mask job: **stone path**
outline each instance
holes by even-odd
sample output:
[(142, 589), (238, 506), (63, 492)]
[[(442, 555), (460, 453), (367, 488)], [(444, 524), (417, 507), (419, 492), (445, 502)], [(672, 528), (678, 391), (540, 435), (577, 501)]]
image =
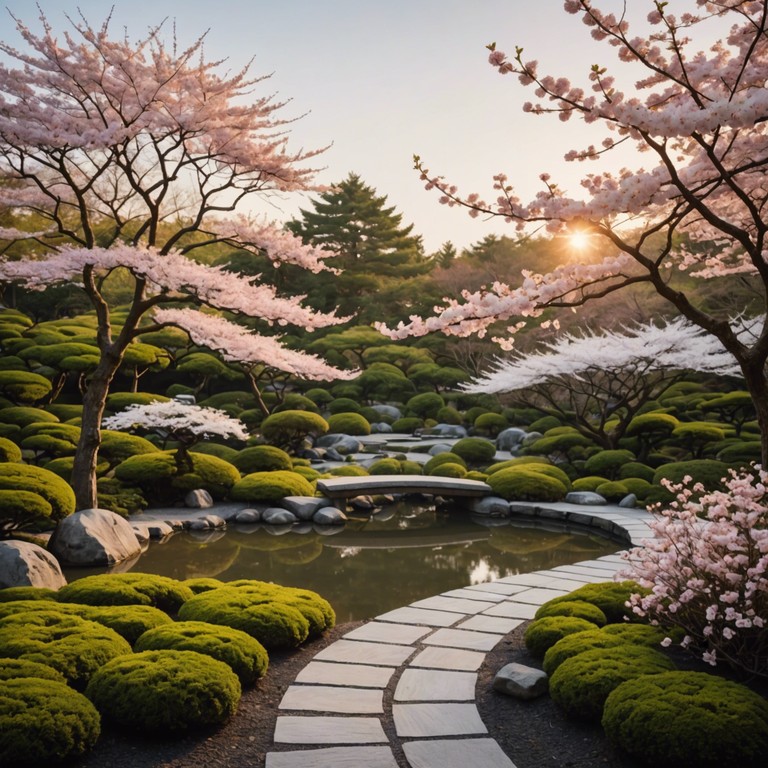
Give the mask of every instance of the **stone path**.
[[(274, 750), (266, 754), (266, 768), (468, 768), (514, 768), (514, 764), (489, 735), (475, 704), (476, 677), (488, 651), (525, 620), (531, 619), (540, 604), (588, 583), (610, 580), (623, 563), (618, 554), (457, 589), (388, 612), (355, 629), (317, 654), (300, 672), (281, 700), (274, 736)], [(633, 546), (648, 537), (650, 516), (646, 511), (611, 507), (585, 507), (563, 504), (520, 505), (517, 510), (544, 519), (574, 521), (622, 535)], [(391, 705), (385, 705), (385, 690), (393, 692)], [(391, 743), (386, 733), (396, 733), (396, 743)]]

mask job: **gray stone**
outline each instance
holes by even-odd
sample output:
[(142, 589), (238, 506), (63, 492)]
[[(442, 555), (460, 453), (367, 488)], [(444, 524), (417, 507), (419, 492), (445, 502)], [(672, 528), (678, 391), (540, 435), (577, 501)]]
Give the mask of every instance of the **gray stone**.
[(454, 438), (462, 438), (467, 436), (467, 430), (463, 426), (443, 423), (439, 423), (428, 430), (425, 434)]
[(282, 508), (276, 508), (272, 507), (265, 510), (262, 514), (262, 522), (271, 525), (286, 525), (298, 522), (298, 519), (294, 513)]
[(234, 516), (234, 522), (238, 524), (251, 524), (260, 522), (262, 514), (260, 510), (252, 508), (241, 510)]
[(315, 446), (331, 449), (343, 456), (349, 454), (359, 452), (363, 450), (363, 446), (359, 439), (349, 435), (338, 433), (334, 433), (321, 436), (316, 441)]
[(634, 509), (637, 505), (637, 497), (634, 493), (630, 493), (619, 501), (618, 506), (622, 508), (629, 508)]
[(328, 504), (328, 500), (320, 497), (302, 496), (286, 496), (280, 503), (283, 508), (293, 513), (298, 520), (307, 521), (312, 520), (315, 513), (321, 508)]
[(536, 431), (532, 431), (527, 433), (522, 442), (522, 446), (525, 447), (529, 446), (542, 437), (544, 437), (542, 433)]
[(371, 408), (382, 416), (395, 420), (402, 418), (402, 413), (400, 409), (394, 406), (386, 404), (375, 404)]
[(151, 540), (162, 540), (174, 534), (174, 527), (167, 522), (157, 521), (155, 522), (146, 524), (145, 526)]
[(43, 587), (56, 590), (63, 586), (67, 583), (56, 558), (43, 548), (30, 542), (11, 540), (9, 541), (0, 541), (0, 588), (23, 586)]
[(361, 495), (353, 497), (348, 501), (349, 505), (357, 509), (371, 509), (376, 506), (371, 495)]
[(539, 697), (547, 693), (548, 689), (548, 676), (541, 670), (518, 663), (510, 663), (499, 670), (494, 679), (493, 689), (497, 691), (516, 698), (527, 700)]
[(437, 443), (428, 448), (428, 454), (431, 456), (435, 456), (439, 454), (449, 452), (451, 449), (451, 445), (443, 443)]
[(62, 563), (74, 565), (111, 565), (138, 556), (142, 550), (141, 545), (129, 522), (110, 510), (98, 509), (87, 509), (75, 513), (60, 521), (49, 543), (49, 551)]
[(207, 490), (201, 489), (197, 489), (191, 491), (186, 494), (184, 501), (186, 507), (200, 509), (212, 507), (214, 503), (211, 495)]
[(378, 422), (371, 424), (371, 433), (378, 434), (385, 434), (393, 432), (391, 425), (385, 422)]
[(324, 452), (324, 459), (335, 462), (344, 462), (344, 455), (333, 447), (328, 447), (330, 448), (322, 449)]
[(320, 525), (343, 525), (348, 519), (346, 515), (340, 510), (334, 507), (327, 506), (320, 509), (314, 514), (312, 519), (313, 523)]
[(492, 496), (488, 496), (478, 499), (472, 499), (469, 505), (471, 512), (478, 515), (494, 517), (508, 517), (510, 513), (510, 502), (500, 497)]
[(594, 492), (586, 491), (570, 491), (565, 498), (565, 502), (574, 504), (585, 505), (606, 505), (607, 503), (606, 499), (602, 496)]
[(188, 525), (188, 529), (194, 531), (198, 531), (217, 530), (226, 527), (226, 521), (222, 518), (216, 515), (207, 515), (203, 517), (190, 520)]
[(498, 450), (510, 451), (520, 446), (527, 433), (523, 429), (516, 427), (510, 427), (501, 431), (496, 438), (496, 446)]
[(148, 527), (146, 525), (136, 524), (132, 524), (132, 528), (134, 532), (142, 547), (148, 546), (150, 538)]

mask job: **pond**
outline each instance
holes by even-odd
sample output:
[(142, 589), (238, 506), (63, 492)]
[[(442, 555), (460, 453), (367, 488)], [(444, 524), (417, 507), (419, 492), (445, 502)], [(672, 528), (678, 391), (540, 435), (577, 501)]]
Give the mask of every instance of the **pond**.
[[(622, 548), (622, 544), (584, 529), (548, 524), (546, 528), (529, 519), (513, 521), (470, 517), (466, 509), (400, 502), (370, 516), (352, 516), (345, 526), (313, 529), (310, 524), (285, 528), (257, 525), (229, 525), (225, 532), (179, 532), (164, 543), (151, 543), (149, 549), (130, 566), (132, 571), (158, 574), (178, 579), (213, 577), (226, 581), (247, 578), (312, 589), (330, 601), (340, 622), (371, 618), (384, 612), (439, 593), (516, 574), (550, 568), (612, 553)], [(65, 574), (69, 581), (94, 572), (90, 569), (66, 569)]]

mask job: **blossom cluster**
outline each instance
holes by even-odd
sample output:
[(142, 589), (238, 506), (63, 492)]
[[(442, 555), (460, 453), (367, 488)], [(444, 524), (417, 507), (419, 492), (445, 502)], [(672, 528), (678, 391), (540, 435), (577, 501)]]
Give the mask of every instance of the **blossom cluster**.
[[(643, 546), (625, 554), (630, 566), (620, 574), (652, 590), (649, 595), (633, 595), (630, 604), (634, 613), (666, 629), (680, 628), (683, 632), (682, 646), (695, 651), (709, 664), (723, 662), (747, 674), (768, 677), (768, 472), (755, 465), (750, 471), (731, 472), (722, 489), (708, 492), (688, 478), (681, 484), (669, 487), (678, 493), (676, 501), (657, 513), (651, 525), (654, 538), (644, 541)], [(663, 644), (670, 645), (673, 641), (668, 637)]]

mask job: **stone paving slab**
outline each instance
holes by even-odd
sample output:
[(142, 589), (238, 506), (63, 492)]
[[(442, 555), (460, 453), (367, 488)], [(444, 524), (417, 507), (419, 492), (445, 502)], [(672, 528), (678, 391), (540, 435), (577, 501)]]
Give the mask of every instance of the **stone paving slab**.
[(310, 744), (381, 744), (389, 742), (379, 719), (374, 717), (324, 716), (279, 716), (276, 722), (275, 743)]
[(508, 602), (500, 603), (489, 609), (483, 612), (483, 615), (496, 616), (520, 619), (533, 619), (538, 606), (511, 602), (507, 601)]
[(419, 737), (423, 738), (435, 736), (483, 734), (488, 732), (480, 717), (475, 704), (451, 703), (420, 703), (418, 704), (394, 704), (392, 710), (396, 731), (399, 737)]
[(444, 628), (436, 631), (424, 640), (424, 644), (428, 645), (443, 646), (488, 652), (493, 648), (503, 639), (503, 635), (458, 629), (448, 629)]
[(498, 583), (521, 585), (529, 587), (546, 587), (552, 577), (542, 576), (536, 573), (529, 573), (527, 574), (520, 574), (505, 577), (494, 583)]
[(532, 588), (519, 593), (514, 596), (514, 601), (517, 602), (539, 606), (556, 597), (566, 595), (570, 590), (553, 589), (547, 588)]
[(314, 685), (290, 685), (286, 691), (278, 707), (280, 710), (308, 711), (349, 714), (383, 714), (383, 690), (360, 688)]
[(345, 634), (344, 638), (348, 639), (395, 644), (410, 645), (416, 642), (429, 633), (431, 629), (407, 624), (400, 624), (385, 622), (371, 621)]
[(579, 565), (570, 565), (566, 566), (561, 566), (557, 568), (564, 574), (580, 574), (594, 578), (603, 581), (613, 581), (613, 574), (618, 570), (618, 568), (613, 571), (608, 571), (604, 569), (599, 569), (588, 567), (583, 567)]
[(479, 631), (484, 632), (507, 634), (523, 623), (524, 619), (512, 619), (483, 615), (475, 615), (457, 625), (456, 629), (462, 629)]
[(478, 673), (427, 669), (416, 669), (408, 668), (402, 674), (398, 682), (394, 695), (395, 701), (474, 701)]
[(498, 594), (505, 596), (509, 596), (528, 588), (529, 585), (507, 583), (499, 581), (494, 581), (470, 586), (463, 589), (468, 591), (487, 592)]
[(386, 688), (395, 670), (394, 667), (373, 666), (367, 665), (317, 661), (313, 660), (299, 672), (294, 681), (300, 683), (310, 683), (343, 686), (352, 686), (372, 688)]
[[(555, 576), (545, 589), (550, 590), (563, 590), (567, 593), (579, 588), (585, 583), (584, 579), (589, 578), (582, 575), (568, 574), (567, 578), (559, 578)], [(574, 576), (575, 578), (570, 578), (570, 576)]]
[(409, 646), (395, 645), (340, 639), (328, 646), (317, 654), (314, 658), (321, 661), (333, 661), (399, 667), (415, 650)]
[(411, 604), (412, 607), (466, 614), (478, 613), (487, 608), (492, 607), (495, 603), (488, 601), (463, 599), (448, 597), (441, 595), (417, 601)]
[(461, 588), (442, 593), (442, 597), (462, 598), (472, 600), (484, 600), (493, 602), (497, 602), (505, 599), (505, 595), (487, 591), (482, 591), (471, 588)]
[(267, 753), (266, 758), (265, 768), (362, 768), (399, 768), (390, 747), (331, 747), (319, 749)]
[(559, 576), (564, 577), (568, 580), (579, 582), (579, 586), (589, 583), (594, 583), (606, 580), (601, 572), (597, 571), (591, 571), (589, 574), (575, 573), (571, 571), (558, 570), (560, 567), (551, 570), (551, 573), (557, 573)]
[(434, 627), (445, 627), (450, 626), (457, 622), (460, 618), (454, 613), (416, 608), (406, 607), (396, 609), (380, 615), (376, 617), (377, 620), (401, 623), (423, 625)]
[(434, 646), (423, 649), (410, 663), (410, 667), (416, 667), (440, 669), (463, 671), (477, 671), (483, 663), (485, 658), (485, 653), (461, 649), (441, 647)]
[(488, 738), (475, 738), (471, 739), (441, 739), (422, 741), (404, 742), (403, 747), (407, 759), (411, 768), (515, 768), (515, 764), (505, 755), (495, 740)]

